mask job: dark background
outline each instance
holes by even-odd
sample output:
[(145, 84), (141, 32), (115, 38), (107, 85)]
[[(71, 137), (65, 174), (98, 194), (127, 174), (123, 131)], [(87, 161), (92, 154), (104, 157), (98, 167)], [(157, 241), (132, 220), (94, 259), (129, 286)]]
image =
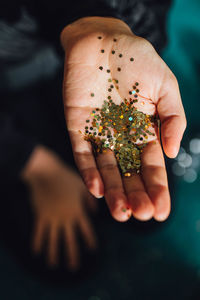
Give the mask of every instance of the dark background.
[[(99, 235), (100, 243), (99, 252), (89, 256), (83, 251), (83, 268), (77, 275), (69, 274), (62, 264), (57, 270), (49, 270), (45, 265), (45, 254), (38, 258), (32, 258), (29, 248), (30, 236), (32, 228), (32, 214), (28, 200), (28, 192), (21, 183), (12, 184), (12, 192), (16, 197), (11, 199), (10, 185), (2, 186), (2, 206), (0, 212), (0, 299), (43, 300), (47, 299), (92, 300), (114, 300), (177, 299), (200, 299), (200, 226), (199, 171), (200, 153), (191, 153), (191, 140), (199, 136), (200, 132), (199, 119), (200, 106), (199, 102), (200, 82), (200, 26), (199, 17), (200, 5), (199, 1), (176, 0), (171, 8), (168, 20), (169, 43), (163, 54), (164, 59), (178, 78), (188, 121), (188, 128), (183, 141), (181, 153), (186, 153), (185, 158), (168, 162), (169, 179), (172, 198), (172, 212), (170, 218), (165, 222), (161, 224), (154, 222), (142, 223), (133, 221), (123, 224), (117, 223), (109, 217), (107, 209), (100, 199), (102, 209), (94, 222)], [(49, 73), (48, 58), (55, 66), (59, 63), (51, 52), (47, 50), (46, 59), (38, 67)], [(17, 86), (20, 82), (20, 78), (11, 73)], [(21, 77), (26, 75), (26, 68), (21, 68)], [(31, 74), (26, 80), (32, 80)], [(63, 258), (61, 252), (61, 263)]]

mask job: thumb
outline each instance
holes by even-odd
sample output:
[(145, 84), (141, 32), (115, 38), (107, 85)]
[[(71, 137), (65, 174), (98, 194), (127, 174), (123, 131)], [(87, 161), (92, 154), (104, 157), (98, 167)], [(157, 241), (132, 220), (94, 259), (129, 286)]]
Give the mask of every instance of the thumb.
[(161, 136), (163, 147), (165, 153), (168, 157), (173, 158), (177, 155), (179, 151), (180, 145), (184, 132), (186, 128), (186, 119), (182, 102), (179, 89), (178, 83), (174, 75), (171, 73), (169, 79), (165, 83), (162, 88), (161, 92), (161, 96), (157, 104), (157, 108), (158, 112), (161, 122)]

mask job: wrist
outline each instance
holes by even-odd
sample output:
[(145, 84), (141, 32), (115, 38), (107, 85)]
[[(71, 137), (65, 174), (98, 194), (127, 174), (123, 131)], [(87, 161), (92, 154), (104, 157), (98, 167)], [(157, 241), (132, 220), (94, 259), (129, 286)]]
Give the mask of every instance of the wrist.
[(40, 145), (36, 147), (32, 153), (32, 154), (21, 173), (21, 177), (25, 182), (30, 183), (35, 180), (35, 179), (44, 177), (51, 176), (51, 174), (54, 174), (61, 164), (58, 157), (57, 156), (54, 152)]

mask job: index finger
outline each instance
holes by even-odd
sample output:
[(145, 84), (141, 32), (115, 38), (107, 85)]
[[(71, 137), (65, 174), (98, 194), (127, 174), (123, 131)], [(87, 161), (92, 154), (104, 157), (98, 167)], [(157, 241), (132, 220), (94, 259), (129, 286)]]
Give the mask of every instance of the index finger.
[(97, 198), (99, 198), (103, 197), (104, 193), (104, 187), (103, 182), (101, 178), (101, 176), (97, 168), (96, 162), (94, 157), (91, 144), (84, 140), (80, 133), (78, 132), (71, 132), (69, 131), (74, 157), (76, 164), (78, 167), (83, 180), (91, 194), (92, 194)]

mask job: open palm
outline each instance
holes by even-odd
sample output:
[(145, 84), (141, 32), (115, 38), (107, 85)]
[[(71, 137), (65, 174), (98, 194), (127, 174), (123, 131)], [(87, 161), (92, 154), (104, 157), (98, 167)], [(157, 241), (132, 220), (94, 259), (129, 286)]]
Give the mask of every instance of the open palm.
[(166, 219), (170, 211), (170, 199), (166, 172), (162, 149), (157, 135), (145, 147), (141, 158), (142, 162), (141, 173), (127, 178), (121, 176), (112, 150), (100, 155), (95, 159), (90, 143), (86, 142), (80, 132), (84, 132), (86, 122), (94, 108), (101, 108), (109, 93), (110, 79), (115, 79), (118, 83), (112, 90), (112, 99), (116, 104), (120, 104), (124, 98), (130, 98), (129, 94), (135, 82), (139, 83), (139, 94), (138, 101), (135, 105), (138, 109), (149, 115), (158, 112), (161, 122), (161, 130), (162, 142), (165, 153), (170, 157), (176, 156), (186, 124), (184, 112), (181, 101), (178, 85), (175, 77), (153, 48), (149, 42), (132, 34), (127, 25), (119, 32), (109, 25), (99, 33), (99, 30), (89, 28), (89, 34), (85, 34), (86, 29), (84, 27), (82, 39), (77, 33), (77, 41), (72, 43), (71, 47), (65, 47), (66, 54), (64, 83), (63, 87), (65, 114), (67, 126), (70, 136), (75, 160), (86, 185), (91, 193), (98, 198), (104, 195), (113, 217), (120, 221), (125, 221), (130, 218), (131, 214), (138, 219), (147, 220), (153, 217), (160, 221)]

